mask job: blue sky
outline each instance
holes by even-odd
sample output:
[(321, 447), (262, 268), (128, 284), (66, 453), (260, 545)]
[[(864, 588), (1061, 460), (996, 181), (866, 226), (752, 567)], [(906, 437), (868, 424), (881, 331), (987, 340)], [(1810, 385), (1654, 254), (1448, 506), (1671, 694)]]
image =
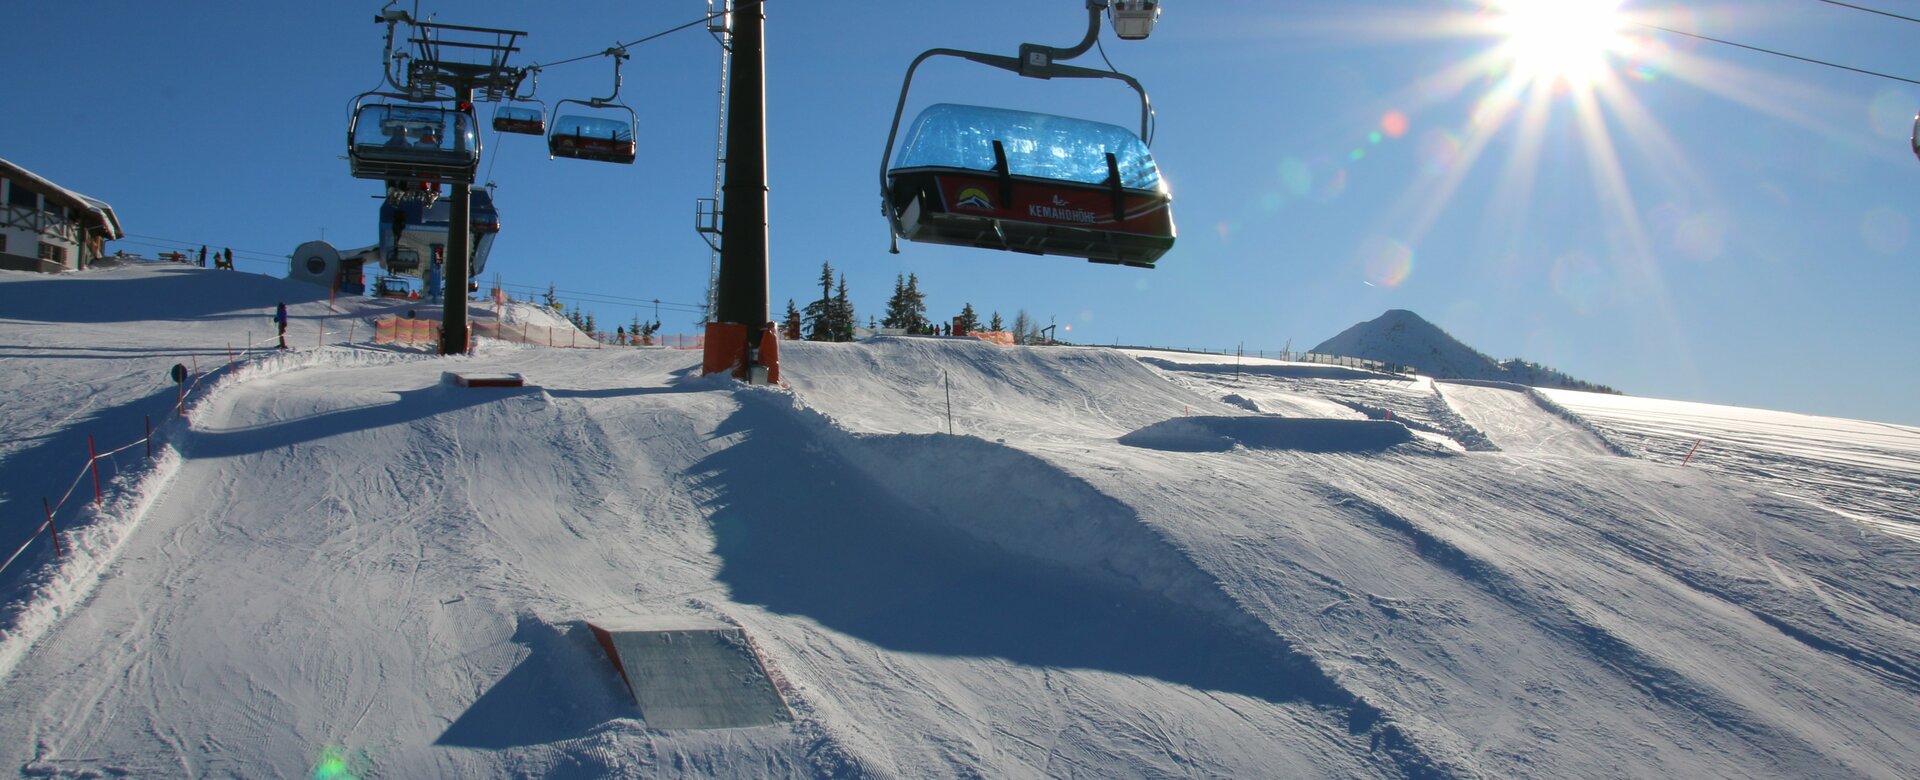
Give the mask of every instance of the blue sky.
[[(906, 64), (928, 47), (1012, 53), (1022, 41), (1064, 46), (1079, 40), (1086, 16), (1078, 0), (991, 0), (976, 4), (774, 0), (768, 24), (772, 309), (810, 300), (822, 261), (845, 273), (860, 316), (879, 315), (897, 273), (917, 273), (933, 316), (1025, 310), (1072, 341), (1193, 347), (1305, 348), (1391, 308), (1410, 309), (1495, 358), (1524, 357), (1633, 394), (1920, 424), (1909, 400), (1920, 380), (1914, 316), (1920, 167), (1907, 145), (1920, 87), (1629, 26), (1630, 50), (1614, 53), (1592, 92), (1524, 81), (1492, 32), (1501, 10), (1474, 2), (1170, 2), (1153, 38), (1135, 43), (1103, 36), (1107, 56), (1150, 90), (1159, 118), (1154, 151), (1172, 189), (1180, 243), (1150, 271), (1073, 260), (910, 244), (891, 256), (877, 198), (882, 146)], [(242, 270), (278, 273), (295, 245), (321, 236), (343, 248), (375, 242), (378, 183), (351, 179), (342, 155), (351, 98), (377, 84), (382, 28), (371, 21), (379, 3), (192, 3), (187, 6), (83, 1), (28, 4), (10, 14), (13, 110), (0, 128), (0, 156), (114, 205), (133, 238), (118, 247), (148, 253), (179, 243), (234, 247)], [(689, 332), (707, 283), (708, 250), (693, 231), (694, 199), (712, 193), (718, 51), (699, 28), (633, 48), (621, 96), (640, 113), (641, 165), (548, 160), (539, 138), (488, 134), (483, 171), (494, 183), (504, 226), (488, 269), (521, 295), (553, 285), (607, 322), (650, 317), (657, 297), (667, 332)], [(1625, 3), (1639, 21), (1913, 78), (1920, 25), (1809, 0), (1749, 0), (1738, 3)], [(521, 64), (563, 60), (674, 27), (704, 14), (704, 1), (422, 4), (442, 22), (525, 29)], [(907, 113), (934, 101), (998, 105), (1133, 124), (1137, 103), (1119, 83), (1039, 82), (952, 60), (922, 67)], [(541, 98), (607, 95), (612, 64), (596, 58), (543, 72)], [(1920, 2), (1880, 0), (1883, 10), (1920, 16)]]

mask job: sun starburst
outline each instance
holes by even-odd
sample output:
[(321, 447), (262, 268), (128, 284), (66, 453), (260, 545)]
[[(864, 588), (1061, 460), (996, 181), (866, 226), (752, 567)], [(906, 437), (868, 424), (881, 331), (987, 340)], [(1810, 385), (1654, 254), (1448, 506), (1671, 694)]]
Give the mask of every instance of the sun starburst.
[(1516, 78), (1538, 85), (1562, 84), (1577, 89), (1591, 86), (1609, 74), (1609, 59), (1623, 50), (1627, 40), (1621, 33), (1620, 0), (1501, 0), (1494, 8), (1493, 28), (1504, 39), (1496, 55), (1511, 63)]

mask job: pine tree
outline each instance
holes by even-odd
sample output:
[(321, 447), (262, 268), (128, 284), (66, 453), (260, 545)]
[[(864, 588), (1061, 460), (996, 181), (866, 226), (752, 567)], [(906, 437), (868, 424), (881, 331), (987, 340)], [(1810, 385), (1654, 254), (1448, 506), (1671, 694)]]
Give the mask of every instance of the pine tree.
[(841, 273), (833, 304), (832, 333), (835, 341), (853, 341), (856, 315), (848, 293), (845, 275)]
[(904, 329), (908, 327), (905, 313), (906, 303), (906, 285), (905, 276), (897, 274), (895, 288), (887, 303), (881, 325), (887, 328), (897, 328)]
[(916, 332), (924, 334), (931, 332), (931, 324), (926, 317), (925, 295), (918, 289), (917, 274), (909, 273), (906, 288), (906, 310), (908, 315), (910, 332)]
[(833, 273), (829, 263), (823, 262), (820, 284), (823, 297), (807, 306), (804, 312), (805, 338), (811, 341), (833, 341), (831, 319), (833, 302), (832, 297)]
[(783, 334), (787, 331), (788, 323), (798, 322), (800, 318), (800, 313), (795, 304), (793, 299), (789, 298), (787, 305), (786, 315), (779, 325), (780, 330)]
[(959, 320), (965, 333), (973, 333), (979, 331), (981, 326), (976, 313), (969, 302), (964, 304), (959, 316)]
[(1004, 331), (1005, 325), (998, 311), (994, 311), (988, 326), (989, 331), (996, 332)]
[(1029, 344), (1033, 342), (1032, 332), (1035, 328), (1035, 324), (1023, 308), (1017, 312), (1012, 325), (1012, 336), (1015, 344)]
[(564, 310), (564, 304), (557, 298), (555, 284), (551, 282), (544, 296), (543, 303), (550, 309), (556, 312), (560, 312)]

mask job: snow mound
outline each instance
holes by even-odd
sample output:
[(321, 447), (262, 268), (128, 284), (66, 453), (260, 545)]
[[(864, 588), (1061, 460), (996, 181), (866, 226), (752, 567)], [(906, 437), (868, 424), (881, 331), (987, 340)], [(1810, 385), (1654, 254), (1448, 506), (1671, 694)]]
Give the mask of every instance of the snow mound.
[(1119, 438), (1120, 443), (1141, 448), (1183, 452), (1227, 452), (1240, 445), (1249, 449), (1288, 450), (1319, 453), (1376, 452), (1413, 441), (1413, 432), (1399, 423), (1390, 421), (1286, 418), (1255, 416), (1235, 417), (1193, 416), (1175, 418), (1144, 427)]

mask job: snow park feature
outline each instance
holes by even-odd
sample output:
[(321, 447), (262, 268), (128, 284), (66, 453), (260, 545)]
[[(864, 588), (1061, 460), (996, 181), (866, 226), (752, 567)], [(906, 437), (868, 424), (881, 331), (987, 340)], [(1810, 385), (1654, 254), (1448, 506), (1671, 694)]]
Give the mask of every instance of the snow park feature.
[[(1920, 530), (1920, 428), (1573, 391), (1524, 391), (1251, 357), (895, 337), (781, 344), (787, 388), (699, 376), (697, 350), (551, 348), (479, 338), (469, 356), (369, 345), (369, 321), (407, 307), (364, 297), (328, 303), (322, 288), (256, 274), (137, 262), (62, 275), (0, 272), (6, 370), (0, 373), (0, 549), (17, 549), (84, 464), (88, 434), (108, 453), (156, 424), (154, 458), (135, 447), (100, 460), (103, 504), (86, 497), (59, 509), (60, 558), (41, 535), (0, 578), (0, 768), (29, 777), (698, 777), (1912, 777), (1920, 773), (1920, 539), (1892, 532)], [(656, 621), (738, 628), (762, 665), (731, 679), (780, 693), (792, 720), (721, 729), (661, 728), (592, 634)], [(284, 299), (301, 350), (262, 356), (238, 351)], [(179, 418), (171, 365), (228, 353), (238, 358), (190, 393)], [(1123, 439), (1174, 424), (1190, 409), (1209, 445), (1136, 446)], [(445, 382), (444, 373), (525, 375), (539, 386), (481, 392)], [(319, 320), (338, 335), (311, 349)], [(1398, 444), (1365, 437), (1401, 426)]]
[(506, 387), (515, 388), (525, 386), (525, 381), (523, 376), (517, 373), (464, 373), (446, 372), (446, 380), (463, 387), (483, 388), (494, 387)]
[(617, 671), (650, 728), (666, 730), (748, 728), (792, 721), (792, 715), (742, 628), (706, 619), (684, 616), (625, 618), (605, 626), (593, 623), (587, 625)]

